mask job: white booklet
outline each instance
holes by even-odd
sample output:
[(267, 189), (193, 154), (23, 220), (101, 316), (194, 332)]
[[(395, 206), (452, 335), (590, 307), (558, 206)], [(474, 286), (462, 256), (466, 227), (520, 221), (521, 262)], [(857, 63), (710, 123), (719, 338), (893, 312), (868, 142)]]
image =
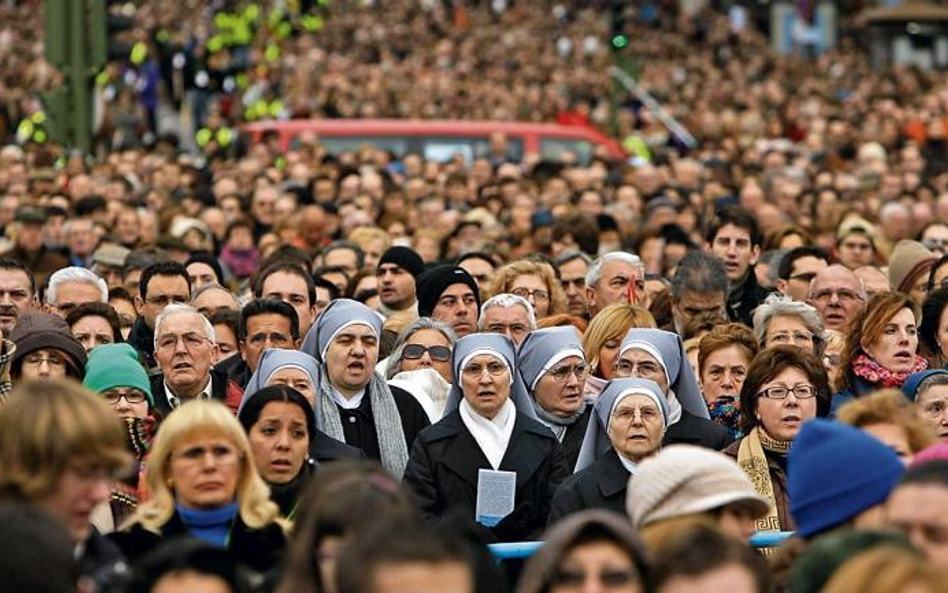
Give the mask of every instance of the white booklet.
[(476, 508), (476, 521), (486, 526), (495, 526), (505, 517), (513, 511), (515, 503), (516, 477), (516, 472), (479, 469)]

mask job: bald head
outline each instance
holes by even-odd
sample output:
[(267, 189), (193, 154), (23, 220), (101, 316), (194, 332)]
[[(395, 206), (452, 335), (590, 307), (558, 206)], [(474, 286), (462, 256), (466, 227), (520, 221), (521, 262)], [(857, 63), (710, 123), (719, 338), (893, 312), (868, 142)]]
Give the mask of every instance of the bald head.
[(867, 299), (879, 293), (887, 292), (891, 289), (888, 278), (878, 267), (869, 265), (870, 266), (863, 266), (855, 270), (855, 274), (861, 281), (867, 293)]
[(867, 297), (866, 291), (862, 281), (854, 272), (839, 264), (834, 264), (819, 272), (812, 280), (809, 291), (807, 301), (819, 311), (827, 329), (838, 330), (854, 315), (865, 302)]

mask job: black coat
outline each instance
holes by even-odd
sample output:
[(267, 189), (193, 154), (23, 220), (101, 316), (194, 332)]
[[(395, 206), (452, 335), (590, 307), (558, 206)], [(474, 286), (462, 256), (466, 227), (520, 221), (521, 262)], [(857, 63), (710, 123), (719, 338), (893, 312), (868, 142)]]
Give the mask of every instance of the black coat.
[[(164, 385), (164, 378), (163, 373), (158, 373), (150, 376), (151, 389), (155, 404), (155, 408), (163, 417), (168, 415), (172, 410), (171, 404), (168, 400)], [(226, 374), (222, 371), (214, 367), (210, 369), (212, 380), (211, 394), (213, 399), (227, 404), (227, 397), (228, 379)]]
[(582, 444), (592, 412), (593, 406), (590, 404), (576, 422), (568, 428), (561, 443), (566, 465), (570, 470), (575, 467)]
[(154, 354), (154, 330), (148, 327), (143, 317), (139, 316), (133, 324), (126, 341), (134, 347), (144, 361), (146, 366), (146, 370), (151, 371), (157, 367)]
[[(281, 527), (274, 522), (257, 530), (247, 527), (238, 514), (231, 529), (227, 549), (237, 564), (259, 573), (265, 573), (279, 566), (283, 558), (286, 545), (286, 537)], [(116, 544), (130, 562), (136, 562), (163, 542), (172, 538), (188, 536), (187, 528), (176, 511), (170, 519), (161, 529), (161, 534), (153, 532), (137, 523), (127, 531), (120, 531), (109, 534), (108, 538)]]
[(230, 380), (234, 381), (241, 389), (245, 389), (248, 382), (253, 374), (239, 353), (237, 353), (218, 363), (214, 368), (224, 371)]
[(611, 448), (608, 453), (597, 459), (594, 464), (583, 469), (566, 479), (555, 493), (551, 505), (549, 525), (575, 512), (587, 509), (604, 509), (613, 511), (624, 515), (626, 511), (626, 493), (630, 475), (628, 471), (622, 464), (615, 450)]
[[(434, 523), (450, 512), (456, 511), (473, 521), (475, 517), (479, 469), (493, 469), (473, 436), (464, 424), (457, 410), (421, 433), (413, 446), (403, 480), (414, 492), (425, 519)], [(506, 451), (498, 470), (516, 472), (515, 510), (494, 528), (484, 530), (486, 538), (495, 541), (520, 541), (536, 538), (546, 524), (552, 494), (569, 473), (564, 461), (561, 447), (547, 427), (517, 412), (514, 428)]]
[(365, 454), (361, 449), (346, 444), (331, 437), (322, 431), (317, 429), (316, 433), (310, 441), (310, 446), (309, 450), (310, 458), (314, 460), (319, 464), (333, 461), (349, 459), (365, 459)]
[[(357, 409), (346, 409), (337, 405), (343, 429), (346, 444), (362, 450), (369, 459), (381, 460), (381, 456), (375, 424), (375, 419), (371, 405), (371, 399), (366, 393)], [(429, 418), (423, 408), (411, 394), (401, 388), (389, 386), (399, 413), (407, 449), (411, 451), (412, 445), (419, 433), (430, 425)], [(329, 397), (325, 393), (319, 397)]]
[(703, 447), (717, 451), (721, 451), (733, 442), (729, 431), (724, 427), (710, 420), (696, 416), (683, 409), (680, 420), (667, 429), (663, 442), (663, 446), (674, 444), (689, 444)]
[(753, 327), (753, 315), (756, 308), (775, 290), (760, 286), (757, 281), (754, 266), (749, 266), (745, 279), (730, 291), (727, 300), (727, 308), (729, 317), (731, 321), (745, 324), (749, 327)]

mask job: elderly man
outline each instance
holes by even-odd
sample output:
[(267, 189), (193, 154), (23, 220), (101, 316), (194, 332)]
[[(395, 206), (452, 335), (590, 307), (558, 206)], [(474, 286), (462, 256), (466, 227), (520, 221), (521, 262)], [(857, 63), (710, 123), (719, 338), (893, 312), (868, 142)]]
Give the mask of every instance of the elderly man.
[(835, 264), (818, 273), (812, 280), (808, 295), (807, 302), (818, 310), (827, 330), (839, 330), (848, 320), (852, 318), (867, 299), (865, 288), (855, 273), (843, 265)]
[(51, 274), (46, 294), (46, 303), (51, 311), (65, 317), (74, 309), (80, 305), (93, 302), (108, 303), (108, 287), (105, 281), (90, 270), (79, 267), (68, 267)]
[(235, 413), (243, 394), (237, 384), (229, 380), (224, 372), (211, 368), (217, 352), (214, 328), (208, 320), (191, 306), (175, 303), (166, 305), (156, 320), (154, 346), (155, 356), (160, 372), (151, 376), (151, 387), (157, 410), (163, 414), (169, 413), (181, 404), (198, 398), (215, 399), (227, 404)]
[(611, 252), (603, 255), (591, 265), (586, 275), (586, 297), (591, 317), (594, 316), (607, 306), (617, 303), (630, 303), (648, 307), (645, 289), (645, 267), (638, 256), (623, 252)]
[(47, 219), (45, 209), (28, 206), (21, 206), (16, 209), (14, 218), (16, 233), (16, 243), (13, 248), (2, 255), (6, 257), (20, 262), (26, 266), (33, 272), (38, 285), (43, 286), (53, 272), (69, 265), (69, 261), (66, 256), (45, 246), (43, 242), (43, 226)]
[(709, 313), (718, 317), (722, 323), (728, 321), (727, 308), (728, 280), (724, 264), (717, 258), (710, 254), (696, 251), (688, 254), (680, 261), (674, 277), (672, 279), (672, 305), (673, 327), (666, 328), (684, 337), (686, 327), (692, 319), (704, 313)]
[(240, 304), (234, 295), (227, 289), (214, 281), (203, 285), (195, 289), (192, 295), (191, 301), (191, 305), (204, 315), (208, 317), (215, 312), (222, 310), (240, 311)]
[(400, 388), (388, 385), (374, 370), (378, 360), (382, 323), (378, 314), (359, 302), (348, 299), (339, 299), (328, 305), (306, 337), (301, 349), (320, 361), (321, 380), (316, 406), (317, 427), (334, 438), (361, 449), (368, 457), (379, 460), (387, 470), (400, 479), (407, 463), (409, 450), (418, 433), (429, 425), (427, 414), (415, 398)]
[(428, 270), (420, 275), (417, 282), (418, 310), (420, 317), (428, 317), (449, 324), (459, 337), (476, 332), (478, 317), (478, 309), (480, 305), (478, 285), (472, 276), (461, 267), (450, 265), (442, 265)]
[(19, 317), (27, 313), (37, 303), (35, 282), (32, 273), (20, 262), (5, 258), (0, 258), (0, 330), (6, 336), (14, 328)]
[(481, 308), (478, 328), (480, 332), (489, 333), (499, 333), (507, 335), (518, 347), (530, 333), (537, 328), (533, 308), (527, 300), (522, 297), (511, 294), (499, 294), (485, 301)]
[(589, 308), (587, 300), (585, 279), (592, 262), (591, 258), (584, 253), (576, 251), (568, 251), (555, 258), (554, 262), (559, 272), (559, 279), (564, 292), (567, 298), (567, 309), (569, 314), (587, 319), (589, 313)]
[(381, 256), (376, 273), (378, 284), (378, 292), (381, 303), (379, 310), (386, 316), (411, 309), (417, 309), (416, 284), (416, 278), (424, 271), (424, 264), (420, 256), (412, 249), (402, 246), (392, 246)]

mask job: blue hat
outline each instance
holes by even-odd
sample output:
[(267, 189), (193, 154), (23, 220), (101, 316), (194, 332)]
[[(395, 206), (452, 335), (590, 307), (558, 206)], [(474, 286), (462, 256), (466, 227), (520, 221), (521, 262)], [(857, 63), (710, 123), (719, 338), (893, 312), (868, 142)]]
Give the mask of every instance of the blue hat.
[(917, 399), (918, 389), (922, 382), (932, 376), (940, 374), (948, 375), (948, 370), (940, 369), (933, 369), (910, 374), (901, 387), (901, 391), (909, 400), (914, 401)]
[(377, 313), (362, 303), (349, 299), (335, 299), (323, 311), (307, 333), (300, 350), (314, 358), (321, 363), (325, 362), (326, 351), (339, 332), (352, 325), (364, 325), (370, 328), (375, 334), (377, 338), (381, 338), (382, 328), (382, 319)]
[(864, 431), (830, 420), (816, 418), (806, 422), (794, 440), (788, 458), (788, 492), (791, 513), (799, 534), (807, 538), (843, 523), (864, 511), (885, 501), (900, 479), (906, 468), (892, 449)]
[(265, 349), (258, 362), (257, 368), (250, 378), (245, 388), (238, 410), (238, 414), (250, 397), (268, 385), (270, 379), (277, 371), (287, 368), (295, 368), (307, 373), (313, 386), (313, 392), (318, 391), (320, 383), (318, 362), (310, 355), (300, 351), (279, 349)]

